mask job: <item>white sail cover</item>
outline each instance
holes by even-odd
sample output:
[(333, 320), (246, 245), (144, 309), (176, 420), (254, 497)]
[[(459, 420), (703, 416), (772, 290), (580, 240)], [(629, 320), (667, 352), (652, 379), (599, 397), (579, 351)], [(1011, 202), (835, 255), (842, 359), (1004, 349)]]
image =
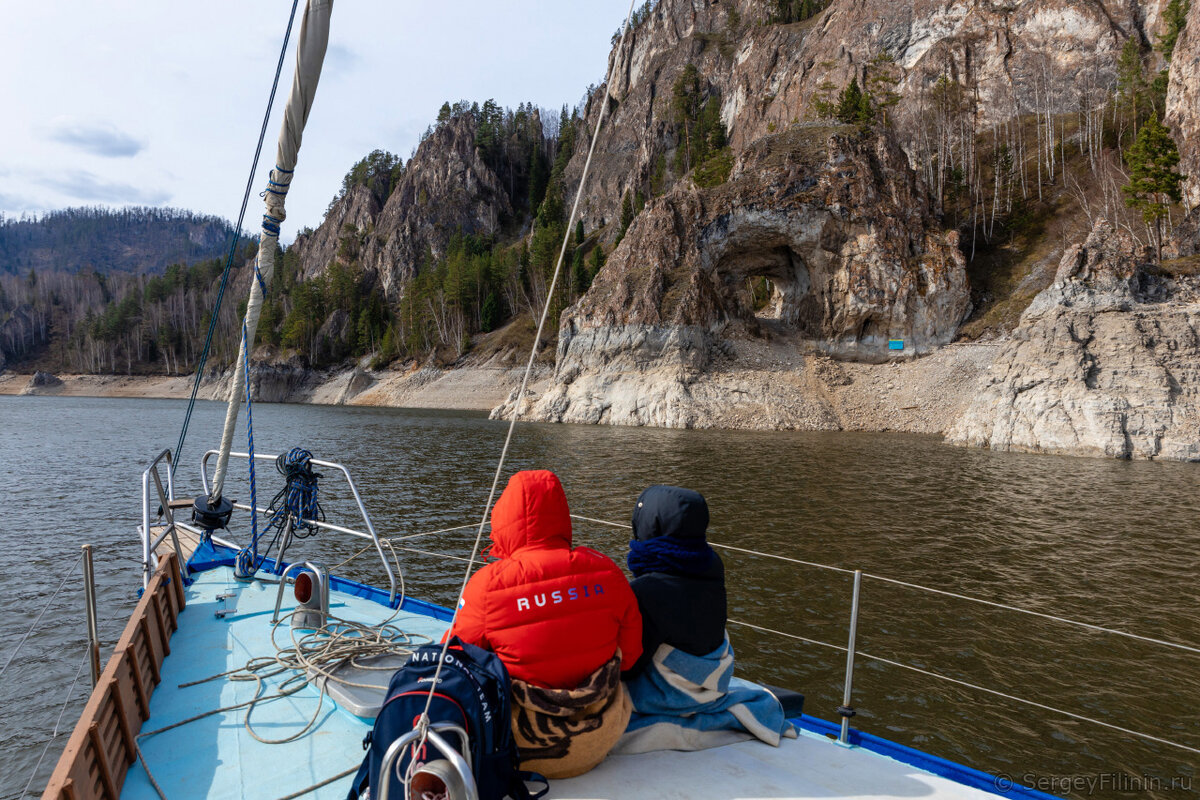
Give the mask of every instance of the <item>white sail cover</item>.
[(256, 263), (256, 274), (251, 286), (244, 323), (245, 356), (238, 358), (229, 391), (229, 398), (212, 495), (214, 501), (222, 496), (232, 442), (243, 394), (246, 390), (246, 361), (253, 348), (264, 295), (273, 278), (275, 254), (281, 224), (286, 219), (285, 200), (297, 161), (304, 128), (311, 110), (326, 53), (333, 0), (307, 0), (296, 49), (296, 67), (278, 141), (275, 167), (271, 170), (265, 196), (266, 211), (264, 215)]

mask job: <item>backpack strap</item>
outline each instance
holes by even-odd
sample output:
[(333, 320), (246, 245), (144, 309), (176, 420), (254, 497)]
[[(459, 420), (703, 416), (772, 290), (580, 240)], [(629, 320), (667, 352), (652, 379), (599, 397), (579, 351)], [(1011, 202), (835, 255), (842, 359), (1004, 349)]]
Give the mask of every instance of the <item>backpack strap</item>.
[[(542, 774), (531, 771), (518, 770), (514, 772), (513, 784), (509, 791), (509, 796), (515, 800), (538, 800), (548, 793), (549, 787), (548, 779)], [(528, 787), (526, 782), (542, 783), (542, 788), (534, 794)]]

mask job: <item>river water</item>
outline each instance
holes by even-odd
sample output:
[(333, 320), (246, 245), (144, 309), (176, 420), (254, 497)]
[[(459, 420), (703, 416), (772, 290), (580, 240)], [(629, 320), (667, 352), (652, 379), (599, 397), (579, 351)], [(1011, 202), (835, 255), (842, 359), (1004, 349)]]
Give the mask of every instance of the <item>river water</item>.
[[(699, 489), (710, 501), (713, 542), (849, 569), (1177, 642), (1200, 641), (1195, 569), (1200, 560), (1196, 464), (1126, 462), (995, 453), (944, 446), (934, 437), (881, 434), (686, 431), (521, 424), (506, 469), (551, 468), (561, 476), (574, 513), (626, 523), (638, 491), (655, 482)], [(1184, 797), (1195, 793), (1196, 755), (864, 657), (862, 652), (1133, 730), (1200, 748), (1200, 655), (989, 607), (868, 577), (863, 578), (854, 691), (856, 727), (977, 768), (1073, 797)], [(153, 453), (175, 444), (185, 407), (183, 401), (0, 397), (0, 458), (5, 482), (0, 509), (0, 665), (8, 658), (88, 541), (96, 547), (103, 642), (112, 647), (137, 596), (140, 472)], [(259, 405), (253, 409), (256, 450), (275, 454), (298, 444), (351, 468), (381, 536), (413, 534), (479, 521), (506, 427), (472, 412)], [(60, 733), (37, 772), (30, 793), (40, 790), (86, 697), (87, 667), (71, 693), (87, 637), (78, 569), (0, 681), (0, 706), (10, 712), (0, 730), (0, 798), (19, 798), (62, 710)], [(843, 647), (847, 637), (852, 581), (846, 574), (725, 549), (731, 619)], [(846, 657), (836, 650), (731, 623), (729, 629), (742, 675), (804, 692), (807, 712), (831, 720), (840, 702)], [(449, 605), (462, 578), (462, 562), (402, 550), (408, 592)], [(198, 456), (218, 439), (223, 407), (199, 403), (177, 478), (183, 495), (198, 492)], [(574, 538), (623, 561), (627, 532), (581, 521)], [(413, 539), (414, 548), (462, 557), (469, 554), (473, 530)], [(355, 543), (325, 533), (296, 550), (337, 564), (358, 549)], [(321, 487), (331, 520), (354, 523), (347, 491), (330, 478)], [(368, 553), (342, 571), (378, 583), (384, 573)], [(278, 476), (267, 468), (258, 500), (263, 506), (278, 486)], [(242, 501), (249, 495), (243, 480), (227, 493)]]

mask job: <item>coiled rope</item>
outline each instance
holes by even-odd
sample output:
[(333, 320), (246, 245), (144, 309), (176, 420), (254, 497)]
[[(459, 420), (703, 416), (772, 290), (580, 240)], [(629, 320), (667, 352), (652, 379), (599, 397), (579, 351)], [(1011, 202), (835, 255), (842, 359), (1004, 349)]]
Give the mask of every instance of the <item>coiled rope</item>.
[[(168, 799), (153, 776), (139, 745), (142, 740), (211, 716), (244, 709), (243, 725), (252, 738), (265, 744), (284, 744), (300, 738), (310, 731), (320, 716), (325, 694), (323, 684), (330, 681), (361, 688), (383, 688), (376, 684), (364, 684), (338, 676), (335, 671), (348, 663), (362, 670), (393, 673), (396, 667), (360, 663), (365, 659), (388, 655), (407, 658), (415, 648), (430, 641), (430, 637), (404, 631), (391, 623), (399, 610), (377, 625), (370, 625), (329, 615), (324, 626), (297, 637), (297, 628), (290, 627), (290, 646), (281, 647), (276, 638), (278, 628), (304, 609), (295, 609), (272, 624), (271, 641), (276, 650), (275, 655), (251, 658), (242, 667), (181, 684), (181, 689), (224, 678), (232, 682), (255, 682), (254, 696), (246, 701), (206, 711), (183, 720), (140, 734), (136, 737), (137, 755), (154, 789), (162, 800)], [(319, 680), (317, 707), (300, 730), (283, 738), (273, 739), (262, 736), (254, 728), (252, 718), (255, 708), (262, 704), (290, 697)], [(355, 770), (348, 771), (288, 797), (296, 797), (346, 776)], [(267, 680), (286, 674), (272, 694), (263, 694)]]
[(217, 297), (198, 364), (183, 424), (170, 466), (172, 477), (180, 461), (180, 456), (187, 434), (218, 320), (221, 306), (239, 241), (250, 196), (253, 190), (254, 179), (268, 127), (270, 115), (276, 94), (299, 1), (293, 0), (292, 6), (278, 60), (255, 151), (234, 232), (226, 260)]
[[(290, 537), (307, 538), (317, 532), (316, 522), (325, 522), (324, 511), (319, 501), (319, 479), (323, 476), (313, 470), (311, 452), (298, 446), (277, 457), (275, 464), (277, 470), (285, 479), (285, 485), (276, 494), (268, 507), (269, 519), (261, 532), (257, 527), (257, 508), (250, 394), (247, 386), (247, 422), (251, 471), (250, 475), (252, 540), (237, 556), (237, 575), (247, 577), (258, 571), (272, 549), (279, 542), (281, 551)], [(273, 532), (273, 536), (260, 555), (258, 547), (259, 542)]]
[[(481, 518), (450, 623), (452, 629), (468, 582), (472, 574), (506, 459), (541, 339), (557, 285), (590, 166), (609, 107), (613, 81), (631, 24), (635, 1), (631, 0), (619, 42), (603, 88), (603, 96), (599, 117), (591, 141), (565, 231), (563, 240), (520, 386), (514, 402), (512, 414), (501, 453)], [(418, 749), (427, 743), (429, 728), (429, 712), (449, 644), (449, 637), (445, 638), (428, 694), (425, 707), (417, 723), (421, 739), (413, 746)], [(416, 762), (414, 758), (409, 765), (410, 773)]]

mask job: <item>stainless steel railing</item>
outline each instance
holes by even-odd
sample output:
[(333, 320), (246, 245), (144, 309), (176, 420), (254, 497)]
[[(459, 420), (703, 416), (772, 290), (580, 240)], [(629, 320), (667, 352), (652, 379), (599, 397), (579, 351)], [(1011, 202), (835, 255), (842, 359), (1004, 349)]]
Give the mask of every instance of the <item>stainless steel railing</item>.
[[(336, 470), (344, 477), (363, 521), (366, 532), (317, 520), (304, 520), (305, 524), (334, 532), (369, 540), (373, 543), (389, 580), (390, 601), (394, 601), (396, 596), (396, 578), (390, 562), (384, 552), (382, 545), (356, 485), (348, 469), (339, 463), (315, 459), (310, 460), (314, 466)], [(218, 450), (207, 450), (201, 460), (201, 479), (205, 495), (210, 492), (209, 476), (207, 471), (208, 463), (211, 457), (219, 454)], [(255, 460), (275, 462), (279, 456), (275, 455), (255, 453)], [(249, 460), (249, 453), (231, 452), (229, 456)], [(233, 507), (247, 511), (252, 508), (249, 504), (234, 502)], [(264, 514), (270, 511), (265, 508), (256, 505), (255, 512)]]
[[(168, 536), (172, 537), (173, 543), (181, 565), (185, 562), (179, 541), (171, 503), (174, 499), (174, 487), (171, 449), (164, 449), (151, 461), (142, 474), (142, 523), (139, 529), (139, 536), (142, 542), (142, 577), (143, 589), (148, 586), (150, 578), (157, 566), (156, 549)], [(151, 507), (156, 497), (158, 501), (160, 512), (166, 523), (163, 531), (157, 538), (153, 537), (151, 526)], [(167, 485), (165, 491), (158, 466), (165, 461), (167, 468)], [(151, 481), (155, 487), (155, 495), (150, 492)]]
[[(163, 449), (148, 465), (142, 473), (142, 524), (137, 528), (142, 547), (142, 581), (144, 589), (157, 568), (158, 560), (156, 552), (159, 546), (170, 537), (181, 564), (186, 562), (178, 537), (178, 530), (185, 530), (200, 536), (202, 531), (188, 523), (176, 519), (171, 503), (176, 499), (171, 449)], [(350, 472), (342, 464), (312, 458), (312, 464), (337, 471), (345, 478), (363, 521), (366, 532), (343, 526), (315, 520), (303, 521), (319, 528), (371, 541), (374, 545), (389, 581), (390, 601), (394, 602), (396, 595), (396, 577), (390, 561), (385, 554), (379, 537)], [(207, 469), (209, 459), (219, 451), (209, 450), (201, 457), (200, 468), (203, 491), (208, 495), (210, 487)], [(241, 549), (240, 545), (228, 539), (212, 536), (214, 542), (235, 549)], [(156, 536), (151, 525), (152, 519), (163, 519), (163, 528)], [(277, 455), (256, 454), (255, 459), (275, 462)], [(165, 487), (159, 468), (164, 462), (167, 468), (167, 477)], [(249, 460), (249, 454), (234, 452), (230, 456)], [(235, 508), (250, 510), (249, 504), (233, 503)], [(256, 507), (257, 513), (270, 513), (268, 508)], [(155, 502), (159, 508), (154, 512)]]

